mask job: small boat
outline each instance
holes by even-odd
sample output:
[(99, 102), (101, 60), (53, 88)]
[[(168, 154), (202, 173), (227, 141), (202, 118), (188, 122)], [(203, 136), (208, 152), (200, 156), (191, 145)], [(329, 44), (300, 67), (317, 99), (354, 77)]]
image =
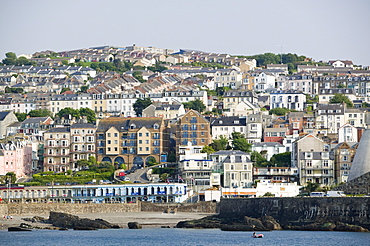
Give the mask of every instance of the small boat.
[(262, 238), (265, 236), (262, 234), (256, 234), (252, 235), (252, 238)]

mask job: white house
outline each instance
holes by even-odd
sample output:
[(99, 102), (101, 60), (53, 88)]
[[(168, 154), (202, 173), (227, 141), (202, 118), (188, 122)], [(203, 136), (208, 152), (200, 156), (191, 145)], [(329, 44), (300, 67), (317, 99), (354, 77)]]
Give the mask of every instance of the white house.
[(270, 109), (279, 108), (286, 108), (295, 110), (299, 111), (303, 111), (305, 107), (304, 108), (306, 101), (306, 95), (301, 92), (289, 91), (275, 91), (270, 93)]
[(286, 150), (285, 146), (280, 143), (276, 142), (256, 142), (252, 144), (252, 146), (251, 150), (260, 153), (263, 151), (267, 151), (266, 152), (263, 156), (269, 161), (273, 155), (278, 154), (280, 154), (286, 152)]
[(350, 124), (347, 123), (345, 124), (339, 128), (338, 129), (338, 143), (347, 142), (359, 142), (358, 136), (358, 132), (357, 128)]

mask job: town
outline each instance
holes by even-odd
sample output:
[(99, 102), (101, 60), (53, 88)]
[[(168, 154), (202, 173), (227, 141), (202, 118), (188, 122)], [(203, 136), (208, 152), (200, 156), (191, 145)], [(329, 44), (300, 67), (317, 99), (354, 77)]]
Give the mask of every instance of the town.
[(260, 197), (264, 196), (289, 197), (315, 192), (319, 195), (370, 172), (363, 168), (368, 150), (359, 144), (362, 139), (366, 143), (370, 137), (368, 131), (370, 103), (370, 70), (349, 60), (335, 60), (315, 62), (313, 58), (291, 54), (266, 54), (251, 56), (235, 56), (191, 50), (174, 50), (151, 47), (134, 46), (105, 46), (58, 52), (43, 51), (28, 55), (18, 55), (8, 52), (0, 67), (0, 174), (2, 186), (0, 196), (3, 201), (49, 202), (120, 202), (127, 203), (139, 201), (170, 202), (218, 201), (223, 197)]

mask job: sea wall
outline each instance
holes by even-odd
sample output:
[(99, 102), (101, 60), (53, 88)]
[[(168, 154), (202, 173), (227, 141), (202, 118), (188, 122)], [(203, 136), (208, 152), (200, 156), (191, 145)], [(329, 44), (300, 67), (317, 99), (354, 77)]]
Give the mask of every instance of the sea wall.
[(7, 205), (9, 214), (14, 215), (48, 215), (50, 211), (56, 212), (60, 212), (72, 214), (101, 213), (113, 213), (132, 212), (136, 212), (140, 211), (140, 203), (116, 204), (82, 204), (60, 203), (27, 203), (29, 204), (21, 203), (16, 203)]
[(259, 218), (262, 216), (273, 216), (282, 226), (291, 225), (303, 225), (318, 222), (340, 222), (363, 226), (370, 230), (370, 197), (319, 197), (315, 198), (309, 197), (304, 198), (270, 198), (222, 199), (220, 203), (220, 217), (239, 218), (243, 216), (247, 216), (255, 218)]
[(219, 209), (219, 204), (214, 202), (210, 202), (188, 203), (174, 203), (170, 204), (164, 203), (152, 203), (142, 202), (141, 205), (141, 211), (144, 212), (162, 212), (167, 210), (181, 212), (207, 213), (217, 213)]
[(111, 204), (107, 203), (103, 204), (86, 203), (88, 204), (56, 203), (22, 203), (0, 204), (0, 215), (8, 213), (12, 215), (47, 215), (50, 211), (74, 214), (99, 213), (113, 213), (136, 212), (165, 212), (163, 211), (177, 212), (212, 213), (216, 213), (218, 210), (218, 204), (211, 202), (187, 203), (180, 204), (178, 203), (159, 203), (139, 202), (137, 203), (123, 203)]

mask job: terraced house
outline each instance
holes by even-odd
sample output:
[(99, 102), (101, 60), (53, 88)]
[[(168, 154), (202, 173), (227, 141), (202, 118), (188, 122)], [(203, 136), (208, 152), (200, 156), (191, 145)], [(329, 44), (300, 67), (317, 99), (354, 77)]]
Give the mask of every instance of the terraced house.
[(106, 161), (119, 165), (125, 163), (129, 169), (134, 166), (139, 167), (146, 166), (150, 161), (154, 161), (158, 163), (166, 156), (167, 148), (168, 136), (163, 118), (157, 117), (141, 117), (133, 118), (112, 117), (99, 121), (96, 133), (97, 139), (97, 162)]

